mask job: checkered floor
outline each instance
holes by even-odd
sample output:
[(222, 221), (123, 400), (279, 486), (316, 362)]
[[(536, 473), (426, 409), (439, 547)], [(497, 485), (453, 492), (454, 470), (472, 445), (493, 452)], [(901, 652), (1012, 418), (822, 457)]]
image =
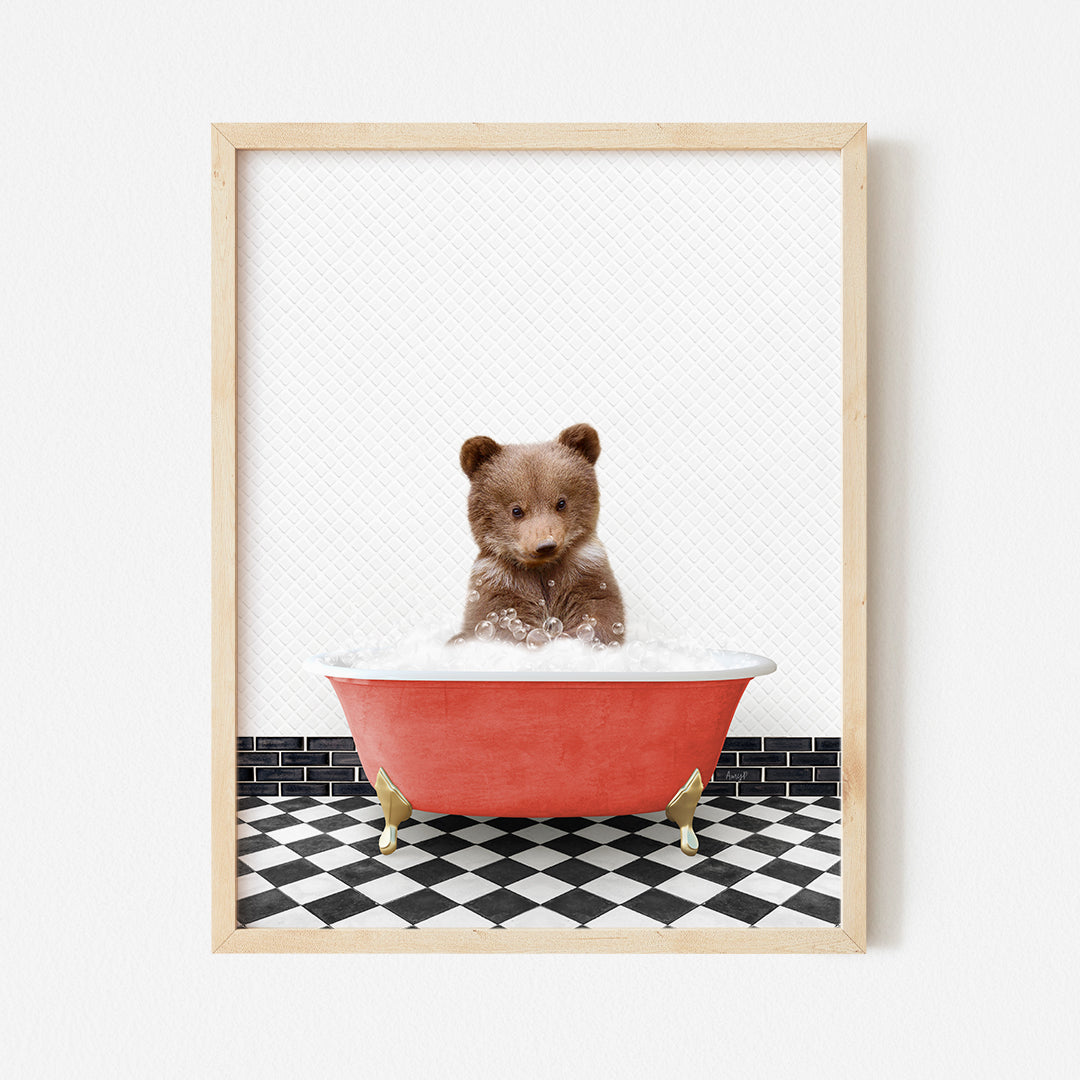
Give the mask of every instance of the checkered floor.
[(419, 812), (400, 827), (398, 851), (387, 857), (377, 851), (383, 815), (375, 797), (311, 798), (245, 798), (238, 801), (238, 925), (249, 927), (794, 927), (838, 925), (840, 914), (840, 800), (835, 798), (702, 798), (694, 817), (701, 855), (690, 859), (678, 849), (678, 829), (659, 813), (609, 818), (479, 819)]

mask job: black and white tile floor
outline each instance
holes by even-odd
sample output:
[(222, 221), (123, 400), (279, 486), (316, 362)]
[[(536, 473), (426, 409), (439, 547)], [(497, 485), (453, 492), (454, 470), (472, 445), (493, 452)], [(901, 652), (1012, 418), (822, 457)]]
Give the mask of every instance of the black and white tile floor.
[(819, 927), (840, 923), (840, 801), (836, 798), (702, 798), (694, 817), (701, 855), (689, 859), (678, 848), (678, 829), (661, 812), (612, 818), (482, 819), (418, 812), (400, 828), (398, 850), (387, 857), (377, 851), (383, 815), (374, 796), (331, 798), (240, 798), (238, 805), (238, 925), (249, 927), (747, 927)]

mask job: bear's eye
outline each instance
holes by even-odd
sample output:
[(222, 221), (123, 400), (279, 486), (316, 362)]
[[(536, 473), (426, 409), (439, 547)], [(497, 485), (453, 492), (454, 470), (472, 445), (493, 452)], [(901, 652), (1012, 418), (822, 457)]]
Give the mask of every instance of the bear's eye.
[(516, 518), (521, 518), (525, 515), (523, 509), (519, 506), (514, 506), (512, 510), (512, 515)]
[(563, 511), (566, 507), (567, 503), (565, 498), (560, 498), (557, 503), (556, 506), (557, 511)]

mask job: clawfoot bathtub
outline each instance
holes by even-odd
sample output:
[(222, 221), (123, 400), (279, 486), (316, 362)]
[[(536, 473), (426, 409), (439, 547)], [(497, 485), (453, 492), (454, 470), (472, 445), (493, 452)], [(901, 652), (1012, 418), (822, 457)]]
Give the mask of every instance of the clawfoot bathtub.
[(484, 817), (612, 816), (663, 810), (680, 828), (680, 846), (688, 856), (698, 852), (691, 821), (704, 784), (713, 773), (738, 703), (751, 679), (776, 670), (772, 660), (746, 653), (717, 653), (716, 670), (677, 672), (388, 671), (343, 666), (333, 655), (311, 658), (304, 667), (329, 679), (341, 704), (364, 770), (374, 781), (386, 821), (379, 849), (386, 855), (397, 847), (397, 827), (416, 810)]

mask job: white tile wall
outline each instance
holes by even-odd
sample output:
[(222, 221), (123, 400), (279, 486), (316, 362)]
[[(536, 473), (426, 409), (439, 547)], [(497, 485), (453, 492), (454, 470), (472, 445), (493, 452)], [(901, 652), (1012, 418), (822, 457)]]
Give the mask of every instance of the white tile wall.
[(239, 541), (241, 734), (345, 734), (347, 730), (329, 685), (299, 668), (304, 657), (387, 627), (457, 619), (474, 550), (465, 517), (466, 480), (456, 464), (461, 441), (481, 432), (502, 441), (546, 440), (572, 422), (591, 422), (601, 434), (602, 536), (637, 625), (647, 616), (677, 632), (772, 656), (780, 670), (750, 685), (731, 734), (824, 735), (840, 734), (841, 487), (840, 190), (838, 152), (270, 152), (239, 153)]

